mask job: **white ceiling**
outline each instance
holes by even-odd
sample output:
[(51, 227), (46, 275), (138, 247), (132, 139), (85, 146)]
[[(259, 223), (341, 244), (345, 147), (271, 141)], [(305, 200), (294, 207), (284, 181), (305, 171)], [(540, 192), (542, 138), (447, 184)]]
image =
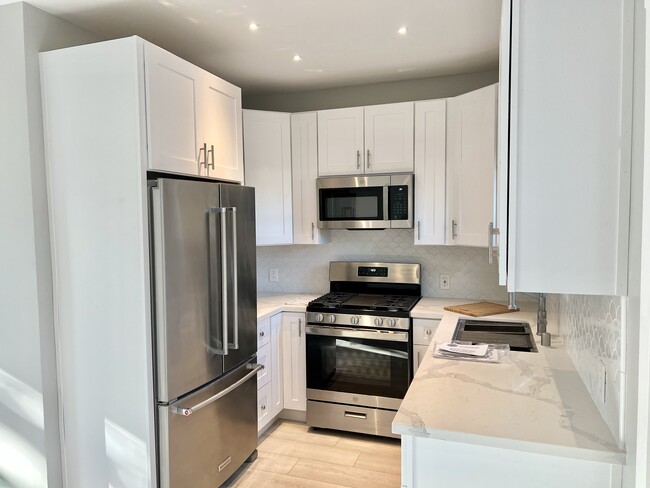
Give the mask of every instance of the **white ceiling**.
[[(242, 87), (246, 93), (297, 91), (483, 71), (497, 68), (498, 61), (498, 42), (501, 0), (28, 0), (31, 4), (78, 25), (105, 38), (114, 38), (137, 34)], [(248, 27), (251, 22), (259, 23), (259, 31), (251, 32)], [(404, 37), (396, 31), (402, 25), (409, 29)], [(303, 58), (299, 63), (291, 60), (297, 52)]]

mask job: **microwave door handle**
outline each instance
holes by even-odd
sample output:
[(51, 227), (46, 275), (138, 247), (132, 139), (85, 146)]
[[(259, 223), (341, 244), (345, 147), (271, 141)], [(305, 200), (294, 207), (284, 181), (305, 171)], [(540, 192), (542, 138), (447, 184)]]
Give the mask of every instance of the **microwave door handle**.
[(234, 338), (233, 342), (228, 344), (229, 349), (239, 349), (239, 334), (238, 311), (238, 259), (237, 236), (237, 218), (236, 207), (228, 207), (226, 211), (225, 215), (230, 216), (231, 225), (230, 230), (231, 251), (230, 261), (233, 265), (228, 269), (232, 272), (227, 278), (232, 287), (232, 293), (231, 293), (233, 309), (233, 334)]
[[(223, 282), (219, 284), (218, 268), (220, 262), (223, 277), (223, 267), (224, 263), (223, 259), (220, 255), (220, 251), (223, 244), (223, 231), (220, 238), (218, 234), (219, 223), (222, 221), (222, 208), (210, 208), (208, 211), (208, 270), (209, 302), (208, 325), (208, 346), (211, 353), (221, 355), (227, 355), (227, 330), (221, 328), (222, 334), (225, 330), (226, 335), (219, 335), (220, 329), (218, 325), (219, 320), (217, 308), (219, 301), (217, 291)], [(223, 315), (223, 301), (221, 304)], [(218, 245), (221, 240), (222, 246)]]
[(385, 220), (389, 225), (390, 223), (389, 208), (389, 185), (388, 187), (387, 185), (383, 187), (383, 220)]

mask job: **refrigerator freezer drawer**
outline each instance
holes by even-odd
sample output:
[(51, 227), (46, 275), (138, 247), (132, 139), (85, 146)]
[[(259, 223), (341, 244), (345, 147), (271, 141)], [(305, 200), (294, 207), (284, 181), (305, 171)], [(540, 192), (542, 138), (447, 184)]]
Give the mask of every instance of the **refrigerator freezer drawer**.
[[(236, 471), (257, 447), (257, 373), (254, 363), (246, 363), (212, 384), (168, 406), (159, 405), (160, 486), (164, 488), (213, 488), (219, 486)], [(214, 401), (209, 400), (240, 382), (241, 384)]]

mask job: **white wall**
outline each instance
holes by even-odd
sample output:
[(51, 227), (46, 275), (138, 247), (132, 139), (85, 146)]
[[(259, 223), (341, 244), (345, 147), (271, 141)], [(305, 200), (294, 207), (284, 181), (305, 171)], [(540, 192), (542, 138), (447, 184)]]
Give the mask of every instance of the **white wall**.
[(0, 7), (0, 113), (0, 227), (2, 234), (0, 241), (0, 378), (0, 487), (6, 481), (11, 486), (62, 486), (61, 461), (58, 416), (50, 253), (38, 63), (38, 52), (93, 41), (94, 37), (77, 27), (23, 3), (15, 3)]
[[(340, 230), (332, 231), (331, 243), (314, 246), (306, 245), (257, 247), (257, 276), (258, 290), (271, 292), (322, 293), (329, 291), (329, 262), (337, 260), (408, 262), (420, 263), (422, 267), (422, 292), (425, 297), (451, 297), (508, 301), (505, 287), (498, 286), (498, 271), (496, 263), (491, 265), (487, 261), (487, 249), (450, 246), (414, 246), (413, 230), (388, 229), (379, 231), (362, 230), (358, 231)], [(439, 273), (450, 274), (451, 289), (442, 291), (439, 287)], [(279, 268), (279, 282), (269, 282), (269, 268)]]
[(380, 83), (327, 89), (288, 93), (278, 93), (262, 95), (248, 95), (243, 92), (243, 104), (244, 108), (290, 112), (296, 112), (325, 109), (419, 100), (442, 98), (456, 96), (498, 82), (498, 70), (484, 72), (384, 83)]

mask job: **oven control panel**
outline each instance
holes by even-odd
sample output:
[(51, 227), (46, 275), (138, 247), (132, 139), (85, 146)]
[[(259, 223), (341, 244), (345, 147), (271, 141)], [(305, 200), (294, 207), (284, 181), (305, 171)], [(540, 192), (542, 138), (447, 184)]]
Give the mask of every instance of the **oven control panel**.
[(307, 322), (311, 324), (320, 324), (337, 325), (342, 327), (351, 326), (385, 329), (393, 329), (408, 330), (410, 327), (410, 318), (406, 317), (387, 317), (364, 315), (359, 315), (344, 313), (333, 313), (307, 312)]
[(363, 277), (388, 277), (388, 267), (378, 267), (362, 266), (358, 266), (358, 276)]

